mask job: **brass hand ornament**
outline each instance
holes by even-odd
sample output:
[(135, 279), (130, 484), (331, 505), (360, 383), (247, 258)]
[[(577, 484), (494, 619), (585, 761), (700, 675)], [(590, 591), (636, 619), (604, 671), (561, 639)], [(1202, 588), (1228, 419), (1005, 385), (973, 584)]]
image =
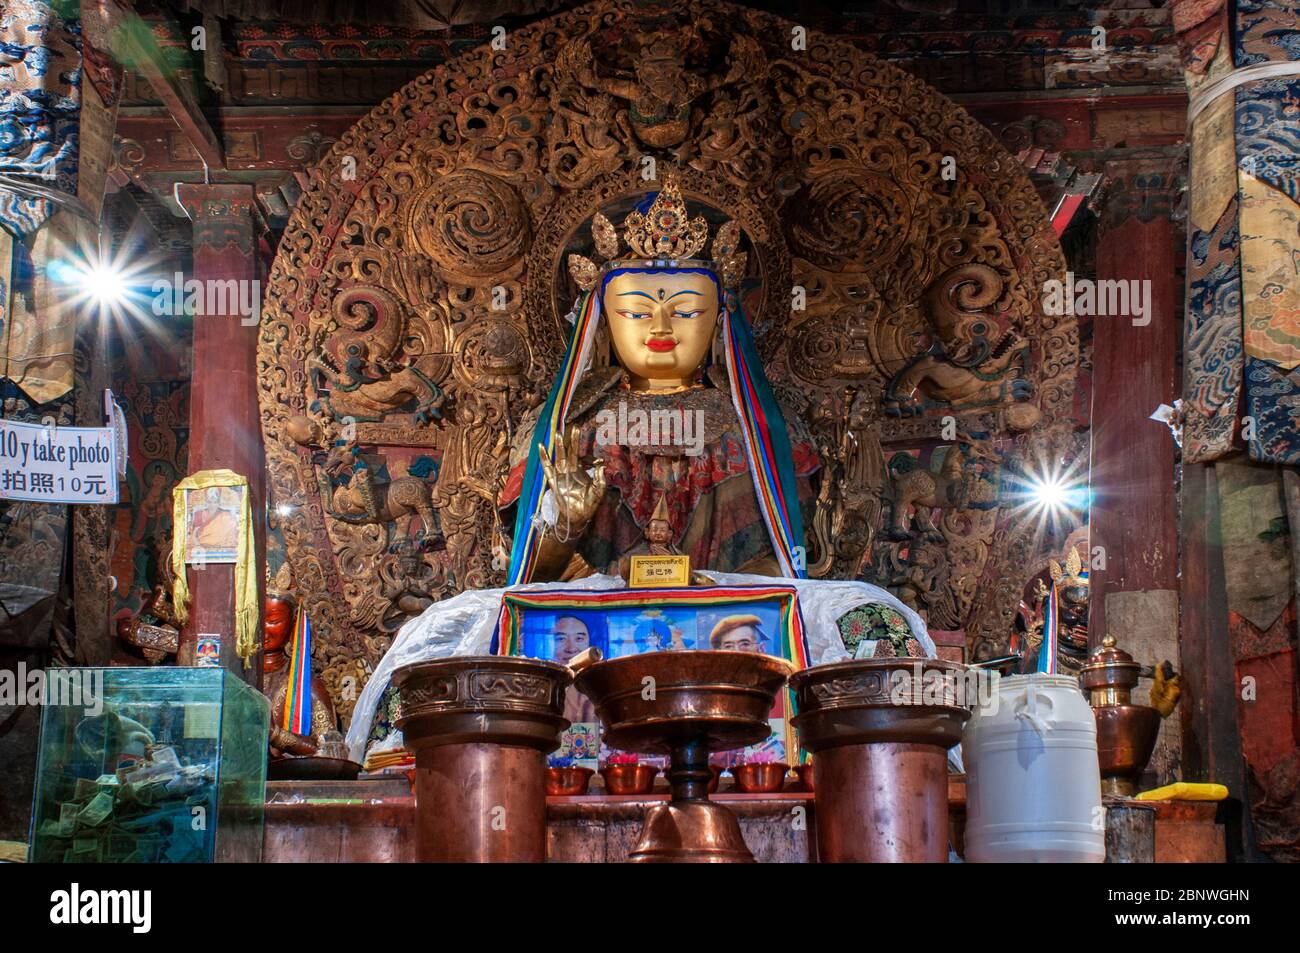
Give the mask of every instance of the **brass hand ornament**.
[(566, 541), (583, 532), (595, 513), (604, 493), (606, 485), (603, 459), (596, 460), (593, 473), (589, 475), (578, 454), (579, 432), (576, 426), (569, 430), (567, 441), (563, 434), (557, 434), (555, 457), (553, 462), (539, 443), (539, 455), (547, 488), (552, 491), (557, 511), (557, 521), (554, 530), (557, 538)]

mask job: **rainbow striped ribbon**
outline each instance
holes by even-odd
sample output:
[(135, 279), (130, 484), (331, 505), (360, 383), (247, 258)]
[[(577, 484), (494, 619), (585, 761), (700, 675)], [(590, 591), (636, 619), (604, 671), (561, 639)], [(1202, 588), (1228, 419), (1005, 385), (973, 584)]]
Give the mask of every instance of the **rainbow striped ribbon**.
[(307, 612), (301, 606), (296, 615), (293, 639), (291, 645), (289, 673), (285, 698), (282, 727), (289, 732), (305, 736), (311, 736), (313, 715), (311, 692), (311, 628)]
[(500, 655), (517, 655), (521, 652), (522, 612), (528, 609), (543, 609), (551, 611), (636, 608), (686, 608), (705, 609), (777, 601), (780, 605), (780, 654), (801, 670), (809, 665), (809, 651), (796, 588), (784, 585), (756, 585), (751, 586), (684, 587), (600, 590), (554, 589), (503, 593), (497, 628), (490, 651)]
[(729, 291), (724, 319), (725, 353), (734, 406), (742, 426), (747, 456), (761, 512), (783, 575), (806, 579), (806, 561), (803, 550), (803, 527), (793, 468), (793, 455), (783, 417), (759, 361), (751, 329), (737, 298)]
[(1040, 646), (1036, 672), (1057, 675), (1057, 660), (1059, 640), (1059, 591), (1055, 580), (1049, 592), (1045, 607), (1043, 627), (1043, 638)]

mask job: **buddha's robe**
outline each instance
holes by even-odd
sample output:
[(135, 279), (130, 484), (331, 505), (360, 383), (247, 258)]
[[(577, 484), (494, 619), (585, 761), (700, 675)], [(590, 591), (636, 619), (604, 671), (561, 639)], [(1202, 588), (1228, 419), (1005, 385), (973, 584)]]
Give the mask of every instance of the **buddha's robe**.
[[(690, 557), (692, 568), (725, 571), (773, 571), (775, 556), (748, 468), (741, 429), (727, 390), (706, 384), (677, 394), (653, 395), (631, 391), (616, 373), (577, 393), (568, 423), (580, 427), (579, 445), (584, 460), (605, 459), (606, 491), (596, 513), (575, 549), (595, 572), (618, 574), (620, 557), (644, 549), (644, 529), (663, 494), (676, 548)], [(820, 466), (814, 444), (802, 426), (786, 415), (800, 504), (810, 514), (815, 496), (809, 477)], [(499, 501), (503, 506), (514, 504), (520, 495), (528, 449), (535, 440), (531, 421), (526, 421), (512, 452), (510, 476)]]

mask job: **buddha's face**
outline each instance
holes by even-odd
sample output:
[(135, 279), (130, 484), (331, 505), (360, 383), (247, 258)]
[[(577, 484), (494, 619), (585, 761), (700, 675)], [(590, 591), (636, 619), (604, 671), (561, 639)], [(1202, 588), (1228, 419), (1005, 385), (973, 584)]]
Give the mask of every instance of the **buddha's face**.
[(265, 651), (279, 651), (289, 641), (294, 621), (294, 604), (286, 598), (269, 595), (265, 599), (263, 626), (264, 643), (263, 647)]
[(709, 274), (694, 272), (654, 271), (644, 273), (626, 272), (615, 275), (605, 285), (602, 297), (604, 313), (617, 359), (632, 377), (632, 387), (638, 390), (662, 390), (674, 388), (692, 382), (710, 350), (719, 314), (718, 286)]

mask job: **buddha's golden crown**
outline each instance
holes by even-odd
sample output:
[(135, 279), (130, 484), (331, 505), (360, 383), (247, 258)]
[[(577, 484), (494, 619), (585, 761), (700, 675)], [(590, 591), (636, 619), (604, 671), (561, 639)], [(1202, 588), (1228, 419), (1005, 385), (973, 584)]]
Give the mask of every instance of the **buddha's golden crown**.
[(745, 274), (747, 254), (739, 251), (740, 229), (736, 222), (728, 221), (718, 229), (711, 248), (712, 260), (702, 260), (695, 257), (708, 241), (708, 225), (703, 216), (690, 217), (676, 180), (670, 176), (646, 212), (632, 211), (623, 221), (623, 241), (635, 258), (619, 258), (619, 240), (613, 224), (600, 212), (592, 220), (592, 233), (596, 251), (606, 261), (602, 266), (582, 255), (573, 254), (568, 257), (569, 272), (583, 290), (593, 289), (603, 273), (616, 268), (640, 264), (658, 267), (702, 267), (713, 271), (721, 277), (725, 287), (734, 289)]

